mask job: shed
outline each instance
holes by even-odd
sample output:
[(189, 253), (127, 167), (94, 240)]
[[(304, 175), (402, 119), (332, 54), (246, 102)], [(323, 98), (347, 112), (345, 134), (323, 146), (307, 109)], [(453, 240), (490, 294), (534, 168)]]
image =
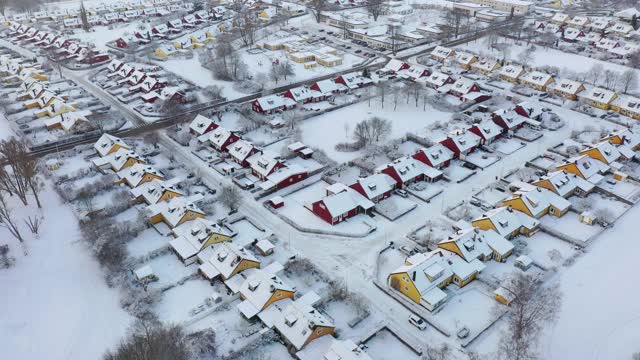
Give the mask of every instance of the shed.
[(137, 281), (141, 282), (147, 280), (152, 280), (156, 278), (153, 271), (152, 267), (150, 265), (146, 265), (134, 270), (134, 274), (135, 276)]
[(515, 261), (515, 266), (525, 271), (530, 268), (533, 263), (532, 259), (525, 255), (520, 255)]
[(585, 211), (581, 213), (579, 218), (580, 222), (588, 225), (592, 225), (595, 223), (596, 219), (595, 215), (592, 213), (588, 211)]
[(60, 168), (61, 164), (60, 165), (60, 160), (56, 158), (51, 158), (46, 161), (46, 166), (48, 170), (53, 171), (54, 171)]
[(509, 306), (511, 302), (515, 299), (515, 295), (512, 292), (505, 288), (501, 286), (502, 287), (499, 287), (494, 291), (495, 299), (499, 302), (505, 305)]
[(265, 239), (258, 241), (255, 246), (261, 255), (266, 256), (272, 254), (274, 251), (274, 246), (269, 240)]
[(279, 208), (283, 207), (285, 203), (284, 204), (284, 199), (280, 196), (276, 196), (268, 200), (268, 202), (271, 206), (272, 207), (276, 209)]

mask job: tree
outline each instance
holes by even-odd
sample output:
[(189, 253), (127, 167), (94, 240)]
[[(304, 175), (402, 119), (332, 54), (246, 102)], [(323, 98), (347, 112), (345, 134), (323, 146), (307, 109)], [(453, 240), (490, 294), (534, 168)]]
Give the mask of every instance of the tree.
[(190, 354), (187, 345), (185, 331), (180, 325), (165, 325), (160, 322), (153, 316), (150, 315), (136, 320), (129, 330), (128, 336), (119, 344), (115, 350), (107, 351), (103, 358), (105, 360), (189, 360)]
[(328, 4), (327, 0), (311, 0), (307, 3), (307, 7), (311, 12), (314, 16), (315, 19), (317, 23), (320, 23), (322, 16), (322, 12), (328, 9)]
[(9, 0), (0, 0), (0, 14), (3, 16), (7, 15), (5, 13), (7, 6), (9, 2)]
[(23, 244), (24, 240), (16, 223), (12, 215), (12, 210), (6, 201), (1, 191), (0, 194), (0, 226), (6, 228), (13, 237)]
[(602, 64), (595, 64), (588, 70), (587, 75), (587, 77), (591, 83), (592, 84), (596, 86), (598, 86), (599, 81), (600, 77), (604, 71), (604, 68)]
[[(458, 37), (462, 20), (462, 14), (458, 11), (451, 9), (445, 15), (446, 30), (449, 37), (453, 33), (454, 38)], [(497, 32), (496, 35), (497, 37)]]
[(91, 26), (88, 20), (88, 17), (86, 9), (82, 0), (81, 0), (80, 7), (80, 19), (82, 23), (82, 27), (86, 32), (90, 32)]
[(221, 191), (219, 196), (219, 200), (227, 207), (231, 210), (234, 211), (238, 209), (241, 199), (240, 193), (236, 187), (232, 185), (228, 185), (223, 187)]
[(354, 137), (357, 143), (368, 145), (376, 143), (386, 138), (391, 131), (391, 124), (388, 120), (377, 117), (372, 117), (372, 118), (361, 121), (357, 123), (354, 129)]
[(366, 8), (369, 14), (373, 17), (375, 23), (376, 22), (377, 22), (378, 17), (383, 13), (386, 6), (387, 6), (384, 0), (368, 0), (366, 4)]
[(627, 93), (630, 91), (634, 90), (637, 82), (637, 72), (633, 69), (628, 69), (621, 74), (619, 78), (619, 85), (622, 92)]
[(22, 12), (29, 14), (40, 5), (42, 1), (40, 0), (13, 0), (11, 5), (16, 9)]
[(213, 99), (222, 99), (223, 89), (221, 86), (215, 85), (208, 85), (210, 86), (206, 86), (203, 90), (204, 95)]
[(244, 6), (240, 11), (236, 13), (234, 20), (235, 26), (245, 46), (252, 46), (255, 41), (255, 35), (258, 28), (255, 13), (250, 9)]
[(614, 90), (618, 81), (619, 75), (619, 73), (615, 71), (608, 69), (604, 71), (604, 87), (610, 90)]
[[(543, 286), (542, 282), (531, 275), (519, 272), (508, 279), (502, 287), (512, 295), (513, 300), (505, 317), (507, 328), (499, 341), (499, 354), (503, 359), (516, 360), (524, 360), (535, 359), (537, 354), (536, 347), (541, 331), (546, 324), (554, 321), (558, 315), (562, 299), (562, 295), (557, 284), (548, 286)], [(498, 309), (502, 310), (503, 306), (499, 305)]]
[(5, 140), (0, 143), (0, 154), (3, 161), (8, 165), (5, 167), (0, 166), (0, 185), (11, 195), (15, 193), (25, 206), (28, 204), (27, 194), (30, 188), (33, 192), (39, 207), (40, 207), (38, 195), (39, 190), (36, 167), (37, 163), (34, 158), (29, 156), (25, 140), (19, 140), (13, 137), (8, 140)]

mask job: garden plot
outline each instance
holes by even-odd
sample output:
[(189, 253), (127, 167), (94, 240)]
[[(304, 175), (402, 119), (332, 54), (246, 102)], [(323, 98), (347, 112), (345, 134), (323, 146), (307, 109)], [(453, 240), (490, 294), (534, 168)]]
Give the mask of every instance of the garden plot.
[(302, 227), (316, 230), (341, 233), (345, 234), (361, 236), (370, 232), (377, 227), (377, 222), (369, 216), (364, 214), (357, 215), (333, 226), (314, 214), (312, 211), (305, 207), (305, 205), (321, 199), (326, 196), (326, 187), (330, 185), (322, 180), (309, 186), (290, 194), (285, 197), (285, 204), (282, 208), (275, 210), (278, 214), (288, 219)]
[[(267, 144), (271, 144), (278, 141), (283, 139), (279, 135), (270, 128), (266, 126), (261, 126), (261, 127), (243, 134), (243, 139), (248, 141), (257, 146), (263, 147)], [(275, 153), (280, 154), (280, 151)]]
[(375, 326), (374, 322), (381, 320), (379, 319), (374, 319), (374, 316), (368, 316), (355, 326), (353, 328), (349, 326), (349, 323), (354, 320), (364, 316), (363, 311), (367, 310), (368, 304), (364, 302), (360, 306), (360, 303), (355, 303), (350, 299), (347, 299), (339, 301), (331, 301), (321, 306), (321, 311), (330, 318), (336, 329), (340, 329), (341, 336), (347, 336), (350, 338), (360, 338), (370, 331), (373, 326)]
[(453, 161), (450, 166), (442, 170), (444, 174), (450, 181), (455, 182), (460, 182), (472, 175), (474, 171), (463, 166), (461, 162)]
[(242, 248), (247, 246), (255, 240), (260, 240), (268, 237), (273, 234), (269, 231), (260, 229), (247, 219), (243, 219), (236, 222), (231, 223), (230, 227), (237, 232), (237, 235), (233, 238), (233, 242), (238, 246)]
[(390, 359), (417, 360), (421, 357), (388, 330), (387, 329), (383, 329), (365, 343), (367, 347), (366, 351), (372, 359), (378, 359), (383, 360)]
[(578, 213), (569, 212), (560, 218), (554, 216), (548, 215), (541, 219), (541, 223), (542, 225), (573, 239), (587, 243), (592, 237), (603, 231), (602, 227), (596, 224), (590, 225), (580, 222)]
[[(505, 262), (488, 261), (484, 263), (487, 267), (479, 274), (479, 278), (484, 279), (494, 284), (501, 284), (515, 273), (522, 273), (522, 270), (514, 266), (515, 261), (519, 255), (514, 253), (514, 254), (507, 258)], [(536, 266), (533, 266), (526, 270), (526, 273), (539, 277), (544, 274), (544, 270)], [(526, 244), (524, 241), (522, 244)]]
[(482, 169), (486, 168), (494, 164), (501, 159), (500, 156), (490, 154), (490, 153), (479, 151), (471, 154), (466, 157), (465, 161), (474, 165)]
[(402, 252), (396, 247), (391, 247), (380, 254), (378, 261), (378, 274), (379, 278), (377, 280), (383, 283), (387, 282), (386, 276), (391, 273), (399, 267), (403, 265), (408, 256), (408, 255)]
[[(200, 279), (186, 281), (183, 285), (174, 287), (163, 293), (162, 300), (157, 303), (155, 307), (155, 312), (162, 321), (167, 322), (182, 322), (188, 320), (192, 317), (191, 310), (201, 305), (205, 304), (206, 299), (212, 296), (214, 290), (208, 281)], [(238, 312), (237, 317), (241, 316)]]
[(408, 185), (408, 192), (415, 196), (424, 201), (429, 202), (435, 197), (441, 193), (448, 186), (448, 182), (444, 181), (440, 181), (432, 183), (422, 181)]
[(127, 243), (126, 246), (129, 256), (136, 258), (145, 256), (151, 252), (167, 246), (172, 238), (161, 235), (153, 228), (148, 228), (143, 231), (135, 238)]
[(460, 221), (471, 222), (472, 220), (482, 216), (483, 210), (479, 207), (473, 205), (468, 202), (464, 202), (446, 212), (447, 217), (455, 222)]
[(580, 152), (579, 151), (583, 149), (583, 143), (572, 139), (566, 139), (561, 143), (554, 147), (553, 146), (553, 150), (563, 154), (570, 155), (575, 155)]
[(512, 139), (501, 139), (494, 143), (488, 146), (493, 147), (496, 151), (506, 155), (509, 155), (526, 146), (527, 144), (517, 139), (510, 138)]
[[(340, 163), (352, 160), (363, 155), (365, 151), (341, 152), (336, 150), (335, 146), (340, 143), (353, 142), (351, 131), (334, 131), (330, 129), (353, 129), (356, 121), (375, 116), (390, 120), (392, 128), (389, 135), (389, 139), (397, 139), (409, 132), (414, 133), (427, 132), (426, 127), (437, 120), (446, 121), (451, 117), (450, 113), (441, 112), (429, 106), (424, 111), (421, 105), (417, 108), (411, 104), (406, 104), (402, 101), (399, 102), (395, 112), (393, 102), (387, 98), (382, 110), (379, 98), (374, 98), (371, 102), (365, 101), (317, 116), (301, 122), (302, 140), (305, 144), (325, 151), (330, 158)], [(333, 136), (326, 136), (329, 132)]]
[(292, 356), (288, 351), (286, 346), (278, 341), (273, 341), (266, 344), (261, 344), (252, 349), (248, 350), (242, 352), (242, 358), (247, 359), (266, 359), (289, 360), (293, 360), (297, 359)]
[[(453, 232), (451, 224), (441, 219), (428, 220), (424, 225), (418, 228), (407, 236), (421, 245), (433, 249), (439, 242), (448, 238)], [(430, 247), (429, 244), (433, 244)]]
[(456, 291), (450, 292), (451, 297), (444, 305), (438, 313), (433, 315), (434, 319), (448, 330), (451, 334), (455, 334), (465, 327), (469, 329), (469, 336), (475, 336), (486, 327), (495, 319), (493, 315), (492, 309), (498, 304), (492, 295), (487, 294), (481, 289), (477, 283), (473, 283), (461, 289), (457, 289), (455, 285), (450, 286), (447, 290), (451, 289)]
[(554, 155), (546, 153), (541, 156), (537, 157), (529, 162), (539, 168), (549, 171), (555, 170), (557, 166), (556, 165), (561, 159), (559, 155)]
[(411, 155), (415, 154), (418, 150), (424, 147), (424, 146), (412, 141), (405, 141), (398, 145), (398, 151), (405, 155)]
[(541, 132), (531, 129), (527, 127), (523, 127), (515, 131), (514, 136), (517, 138), (530, 142), (532, 142), (542, 137), (543, 135)]
[(612, 176), (608, 176), (596, 186), (608, 192), (633, 203), (636, 203), (640, 197), (640, 187), (634, 183), (627, 181), (626, 182), (615, 180)]
[(154, 275), (158, 276), (158, 281), (153, 282), (148, 286), (159, 289), (177, 282), (185, 278), (198, 272), (198, 264), (192, 264), (186, 267), (173, 252), (168, 252), (165, 254), (154, 258), (141, 266), (149, 265), (153, 269)]
[(136, 221), (136, 218), (137, 220), (139, 214), (139, 210), (135, 207), (132, 206), (127, 209), (119, 213), (112, 217), (113, 221), (115, 222)]
[(360, 168), (355, 166), (350, 166), (343, 164), (325, 173), (330, 179), (336, 182), (347, 184), (353, 184), (361, 177), (367, 176)]
[(496, 206), (502, 202), (503, 200), (511, 195), (511, 193), (507, 187), (500, 183), (494, 183), (489, 186), (481, 190), (473, 196), (482, 202), (492, 206)]
[(388, 198), (377, 203), (375, 207), (375, 211), (391, 221), (395, 220), (413, 210), (417, 207), (416, 203), (407, 198), (395, 195)]
[[(546, 268), (561, 266), (565, 260), (569, 258), (578, 252), (578, 247), (544, 232), (539, 232), (529, 238), (521, 236), (517, 239), (527, 245), (521, 250), (522, 254), (526, 255), (538, 264)], [(515, 244), (515, 246), (520, 247), (520, 244)]]
[(590, 193), (587, 198), (582, 198), (575, 196), (568, 198), (574, 208), (579, 212), (587, 210), (593, 213), (597, 218), (599, 214), (609, 218), (603, 220), (609, 223), (611, 223), (624, 214), (631, 206), (616, 199), (599, 193)]
[(220, 156), (218, 152), (212, 148), (208, 146), (204, 146), (194, 151), (193, 150), (194, 155), (198, 157), (201, 160), (207, 163), (211, 163), (216, 162), (220, 160)]

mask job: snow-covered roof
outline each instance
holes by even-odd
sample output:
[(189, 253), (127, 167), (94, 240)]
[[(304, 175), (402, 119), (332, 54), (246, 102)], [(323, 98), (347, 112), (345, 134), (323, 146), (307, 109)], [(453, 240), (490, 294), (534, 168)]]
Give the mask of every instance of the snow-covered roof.
[(77, 126), (84, 124), (89, 124), (89, 120), (85, 117), (91, 114), (91, 111), (86, 110), (82, 111), (73, 111), (61, 114), (51, 118), (45, 119), (44, 122), (45, 126), (49, 127), (57, 125), (61, 126), (63, 130), (68, 131), (72, 131)]
[(321, 199), (330, 214), (335, 217), (345, 214), (354, 209), (360, 207), (366, 210), (373, 208), (374, 204), (358, 192), (341, 183), (336, 183), (326, 188), (329, 195)]
[(97, 151), (100, 156), (104, 156), (108, 154), (111, 149), (116, 145), (129, 149), (129, 146), (121, 139), (105, 132), (98, 140), (94, 145), (94, 149)]
[[(454, 91), (459, 94), (464, 95), (469, 94), (472, 90), (476, 83), (472, 80), (467, 78), (461, 77), (452, 84), (446, 87), (446, 91)], [(443, 87), (440, 91), (445, 91), (445, 87)]]
[(161, 173), (153, 167), (149, 165), (141, 164), (137, 163), (116, 173), (121, 180), (126, 180), (128, 184), (132, 187), (137, 187), (143, 179), (146, 174), (151, 174), (156, 176), (163, 177)]
[(189, 128), (193, 131), (198, 135), (202, 135), (213, 123), (213, 120), (209, 118), (202, 115), (198, 114), (190, 124)]
[(291, 99), (278, 94), (274, 94), (255, 99), (258, 103), (263, 111), (268, 111), (286, 106), (287, 107), (295, 105), (295, 100)]
[(493, 230), (483, 230), (476, 228), (467, 228), (459, 231), (440, 242), (439, 245), (450, 243), (455, 243), (462, 257), (465, 261), (470, 262), (476, 259), (482, 260), (490, 257), (493, 251), (503, 256), (512, 251), (514, 247), (510, 242)]
[(147, 207), (147, 211), (150, 217), (161, 215), (167, 224), (172, 228), (176, 227), (188, 212), (190, 212), (205, 215), (205, 213), (195, 205), (191, 200), (197, 197), (176, 197), (167, 201), (154, 204)]
[(421, 65), (412, 65), (412, 67), (404, 72), (402, 75), (403, 78), (414, 80), (414, 81), (425, 76), (429, 76), (430, 72), (429, 68), (426, 67)]
[(546, 85), (551, 79), (552, 81), (552, 75), (548, 74), (538, 71), (533, 71), (525, 74), (520, 77), (520, 81), (525, 81), (532, 84), (541, 86)]
[(297, 87), (289, 89), (288, 91), (296, 102), (301, 102), (307, 99), (310, 99), (319, 97), (323, 94), (318, 91), (312, 90), (306, 87), (302, 86), (298, 87)]
[(631, 20), (634, 16), (640, 18), (640, 10), (634, 7), (632, 7), (619, 11), (614, 14), (615, 17), (627, 20)]
[(634, 30), (633, 26), (627, 23), (621, 22), (617, 22), (613, 24), (606, 30), (611, 31), (612, 31), (619, 34), (628, 34)]
[(564, 78), (558, 81), (551, 86), (553, 90), (575, 95), (583, 89), (583, 84), (580, 82)]
[(541, 179), (534, 184), (538, 184), (545, 181), (548, 181), (558, 195), (565, 197), (569, 194), (573, 193), (577, 188), (587, 193), (592, 191), (595, 185), (576, 175), (565, 171), (554, 171), (540, 178)]
[(253, 144), (243, 139), (240, 139), (233, 144), (229, 146), (227, 150), (232, 157), (239, 161), (243, 161), (247, 159), (247, 158), (255, 148)]
[(437, 46), (431, 53), (431, 55), (440, 58), (447, 58), (455, 54), (455, 52), (453, 49), (441, 46)]
[(135, 198), (142, 197), (146, 203), (151, 204), (157, 203), (166, 192), (171, 192), (177, 194), (176, 196), (182, 196), (185, 194), (175, 187), (172, 181), (167, 181), (155, 179), (130, 190), (131, 195)]
[(186, 222), (176, 227), (172, 230), (175, 237), (170, 243), (171, 247), (179, 254), (181, 258), (186, 259), (196, 255), (202, 250), (204, 245), (210, 238), (223, 237), (231, 237), (235, 234), (226, 227), (206, 219), (198, 218), (194, 220)]
[(635, 43), (629, 43), (631, 42), (627, 43), (623, 46), (616, 47), (608, 50), (610, 53), (624, 57), (629, 56), (639, 51), (640, 51), (640, 45)]
[(282, 270), (283, 266), (277, 261), (262, 269), (258, 269), (252, 272), (247, 276), (245, 281), (240, 286), (239, 291), (244, 301), (238, 307), (248, 319), (256, 315), (261, 311), (264, 310), (276, 291), (294, 292), (294, 288), (290, 285), (284, 282), (276, 273)]
[(360, 87), (367, 84), (372, 83), (372, 80), (368, 78), (361, 75), (360, 72), (351, 72), (353, 73), (349, 73), (341, 75), (341, 77), (344, 81), (347, 87), (351, 89)]
[(484, 119), (479, 123), (474, 125), (481, 133), (483, 138), (487, 140), (493, 139), (500, 135), (503, 129), (490, 119)]
[(567, 23), (567, 24), (580, 27), (584, 26), (589, 22), (589, 18), (586, 16), (574, 16), (574, 17), (568, 20)]
[(103, 157), (99, 157), (92, 160), (95, 166), (101, 167), (107, 165), (109, 165), (114, 171), (120, 171), (129, 159), (133, 159), (137, 162), (146, 163), (143, 158), (134, 151), (126, 148), (119, 148), (118, 150), (107, 155)]
[(345, 85), (337, 83), (334, 80), (330, 79), (327, 79), (316, 82), (316, 84), (321, 93), (326, 94), (328, 94), (336, 91), (340, 91), (346, 89)]
[(473, 54), (465, 52), (459, 52), (457, 53), (456, 54), (456, 62), (462, 65), (470, 65), (472, 61), (476, 60), (478, 58)]
[(424, 170), (427, 165), (409, 156), (404, 156), (406, 157), (399, 158), (388, 164), (380, 166), (376, 170), (376, 172), (383, 172), (381, 171), (388, 168), (392, 168), (399, 178), (400, 178), (403, 184), (414, 179), (424, 174)]
[(567, 27), (564, 31), (563, 35), (565, 39), (570, 40), (575, 40), (579, 37), (580, 37), (584, 36), (584, 32), (582, 30), (571, 27)]
[(406, 63), (400, 60), (396, 59), (391, 59), (385, 66), (383, 69), (384, 70), (392, 71), (397, 73), (398, 71), (402, 70), (402, 68), (406, 66)]
[(609, 170), (609, 166), (600, 161), (593, 159), (586, 155), (579, 155), (579, 156), (567, 159), (559, 166), (563, 166), (569, 164), (574, 164), (577, 168), (583, 178), (592, 183), (597, 184), (601, 178), (601, 174)]
[(208, 133), (208, 139), (211, 144), (218, 147), (222, 147), (225, 143), (232, 135), (233, 133), (229, 130), (221, 126)]
[(198, 257), (201, 262), (199, 269), (209, 279), (213, 279), (220, 275), (225, 279), (229, 279), (243, 260), (253, 262), (259, 264), (259, 260), (249, 251), (230, 242), (224, 242), (215, 244), (201, 252)]
[(361, 186), (365, 194), (368, 199), (372, 199), (392, 190), (396, 184), (395, 180), (388, 175), (382, 173), (378, 173), (362, 178), (358, 179), (357, 181)]
[(570, 19), (569, 15), (562, 13), (557, 13), (553, 15), (550, 20), (556, 22), (563, 23), (569, 20)]
[(526, 183), (512, 183), (511, 185), (519, 188), (511, 197), (505, 200), (506, 201), (514, 199), (521, 199), (523, 204), (526, 206), (530, 213), (536, 217), (539, 217), (543, 214), (552, 206), (558, 209), (562, 212), (569, 209), (571, 207), (571, 203), (563, 197), (549, 190)]
[(471, 67), (483, 71), (493, 71), (494, 68), (498, 65), (498, 61), (496, 59), (492, 58), (488, 58), (482, 57), (484, 58), (481, 58), (477, 61), (471, 64)]
[(494, 111), (494, 115), (499, 117), (504, 120), (510, 129), (512, 129), (526, 122), (530, 119), (519, 114), (514, 110), (499, 109), (499, 110)]
[(425, 154), (432, 166), (437, 167), (443, 163), (452, 159), (453, 159), (453, 152), (440, 143), (437, 143), (432, 146), (428, 148), (423, 148), (419, 150)]
[(507, 64), (500, 69), (498, 70), (498, 74), (502, 76), (507, 77), (512, 79), (516, 79), (524, 72), (524, 68), (520, 65), (516, 64)]
[(142, 280), (146, 278), (154, 275), (153, 269), (152, 269), (151, 265), (146, 265), (141, 267), (134, 270), (134, 274), (137, 280)]
[(437, 87), (443, 86), (450, 78), (450, 76), (441, 72), (433, 72), (426, 80), (427, 83)]
[(312, 336), (317, 327), (322, 327), (333, 328), (334, 326), (327, 317), (326, 317), (312, 306), (319, 300), (319, 296), (315, 292), (311, 291), (300, 298), (294, 301), (287, 299), (277, 302), (259, 314), (259, 318), (269, 327), (275, 327), (280, 334), (297, 350), (301, 350)]
[(610, 164), (620, 159), (621, 155), (617, 148), (608, 141), (603, 141), (589, 147), (581, 152), (581, 154), (586, 154), (590, 151), (594, 149), (598, 151), (603, 159), (604, 159), (606, 164)]
[(513, 210), (511, 207), (502, 206), (487, 212), (480, 217), (474, 220), (474, 222), (484, 219), (488, 219), (494, 225), (495, 229), (501, 236), (505, 237), (511, 235), (513, 232), (522, 228), (533, 229), (539, 226), (540, 222), (534, 218), (527, 215), (521, 212)]
[(580, 93), (580, 98), (600, 103), (609, 104), (615, 99), (617, 95), (616, 92), (606, 89), (598, 87), (594, 87)]
[(601, 49), (609, 51), (616, 47), (620, 46), (620, 44), (617, 40), (613, 39), (605, 38), (601, 38), (598, 42), (597, 40), (596, 47), (599, 49)]
[(481, 139), (478, 135), (470, 131), (465, 130), (457, 134), (453, 134), (448, 137), (454, 142), (454, 143), (458, 149), (462, 152), (464, 152), (474, 147), (479, 146)]
[(260, 186), (264, 189), (269, 189), (280, 184), (288, 178), (297, 175), (301, 174), (305, 174), (308, 172), (306, 168), (299, 164), (290, 164), (292, 165), (285, 166), (278, 169), (269, 175), (267, 177), (267, 181)]
[(247, 161), (252, 169), (262, 176), (265, 177), (270, 174), (279, 163), (279, 159), (269, 153), (257, 152), (250, 156)]

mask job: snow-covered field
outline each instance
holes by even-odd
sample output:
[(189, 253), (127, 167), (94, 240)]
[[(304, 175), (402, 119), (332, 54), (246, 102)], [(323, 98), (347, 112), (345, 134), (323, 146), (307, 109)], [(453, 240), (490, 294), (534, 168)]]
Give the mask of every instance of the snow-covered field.
[[(0, 298), (0, 346), (5, 359), (98, 359), (109, 348), (118, 342), (132, 318), (119, 307), (119, 296), (116, 290), (108, 288), (103, 278), (103, 273), (81, 240), (76, 219), (68, 205), (61, 203), (56, 193), (48, 187), (42, 195), (44, 207), (42, 211), (44, 221), (40, 237), (25, 236), (29, 254), (22, 257), (20, 248), (5, 228), (0, 228), (0, 238), (11, 244), (13, 256), (17, 258), (14, 268), (0, 271), (0, 282), (3, 294)], [(16, 216), (24, 217), (38, 213), (32, 206), (27, 209), (14, 205)], [(22, 227), (23, 234), (28, 234), (27, 228)]]

